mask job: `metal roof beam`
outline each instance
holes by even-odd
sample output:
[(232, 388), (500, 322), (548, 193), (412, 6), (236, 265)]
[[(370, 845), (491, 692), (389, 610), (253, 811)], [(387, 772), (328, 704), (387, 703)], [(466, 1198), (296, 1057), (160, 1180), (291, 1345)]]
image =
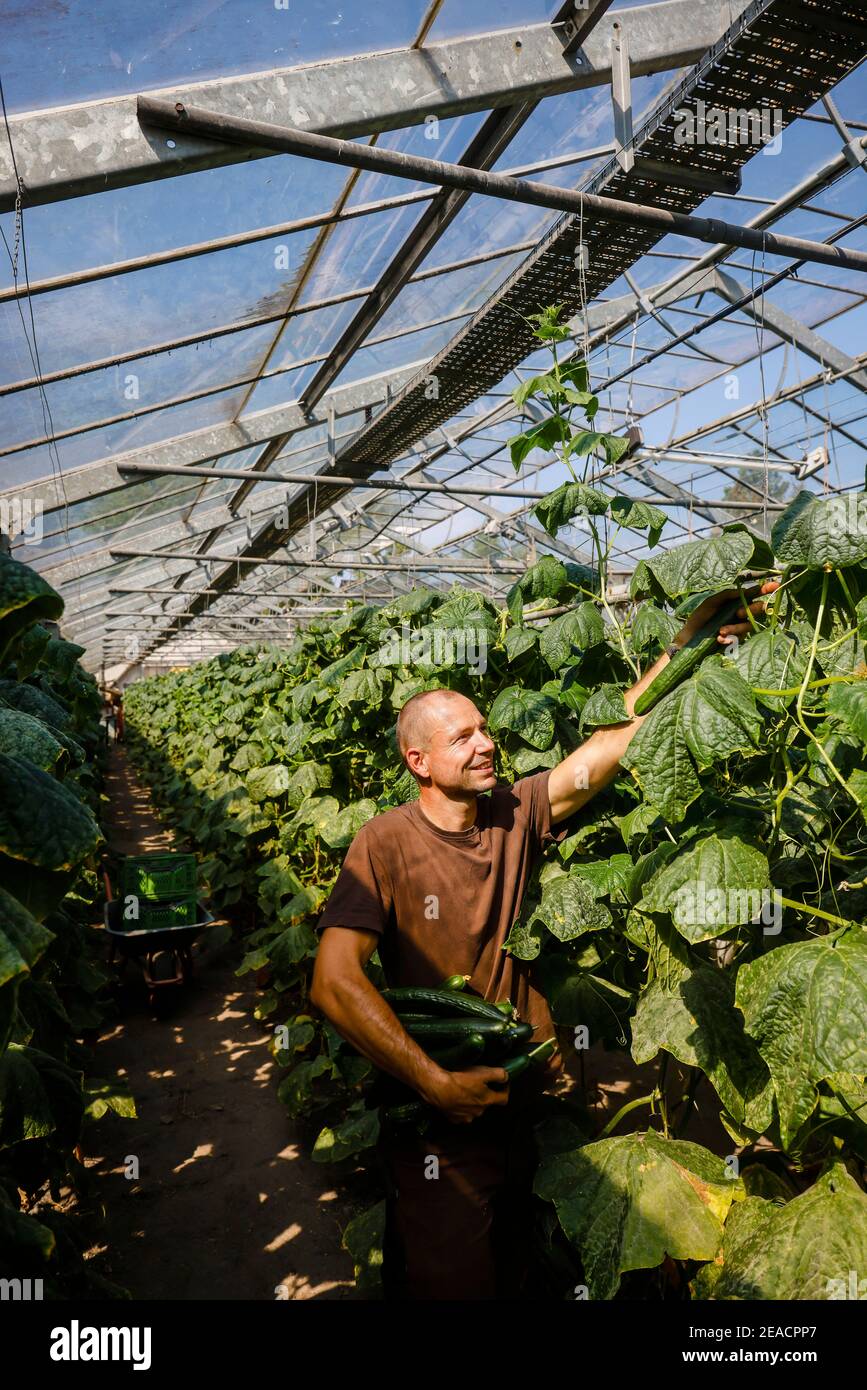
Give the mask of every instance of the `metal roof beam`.
[[(543, 24), (474, 35), (419, 49), (410, 48), (173, 87), (154, 94), (166, 100), (216, 106), (226, 114), (245, 118), (253, 113), (347, 139), (420, 124), (431, 114), (446, 118), (609, 83), (612, 74), (607, 34), (591, 32), (578, 52), (569, 54), (563, 27)], [(228, 146), (193, 137), (170, 140), (138, 125), (134, 95), (10, 116), (11, 137), (24, 190), (25, 207), (264, 157), (270, 152), (254, 145)], [(629, 9), (618, 18), (628, 34), (633, 73), (648, 74), (692, 64), (717, 41), (722, 31), (719, 0), (670, 0)], [(14, 208), (17, 191), (8, 145), (0, 146), (0, 212)], [(745, 8), (741, 0), (728, 0), (726, 17)]]

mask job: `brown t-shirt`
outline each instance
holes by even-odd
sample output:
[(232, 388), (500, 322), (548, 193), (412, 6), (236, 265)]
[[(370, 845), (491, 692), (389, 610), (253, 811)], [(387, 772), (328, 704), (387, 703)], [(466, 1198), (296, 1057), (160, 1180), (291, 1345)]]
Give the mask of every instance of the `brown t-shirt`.
[(575, 828), (569, 821), (551, 827), (547, 770), (478, 796), (476, 824), (468, 830), (453, 832), (440, 829), (425, 816), (417, 800), (374, 817), (354, 837), (317, 929), (335, 926), (373, 931), (380, 936), (379, 952), (387, 980), (392, 986), (436, 986), (452, 974), (470, 975), (469, 987), (488, 1000), (511, 999), (520, 1017), (534, 1025), (534, 1044), (554, 1035), (553, 1023), (545, 1000), (531, 982), (529, 964), (509, 957), (501, 948), (517, 915), (532, 871), (547, 844), (558, 843)]

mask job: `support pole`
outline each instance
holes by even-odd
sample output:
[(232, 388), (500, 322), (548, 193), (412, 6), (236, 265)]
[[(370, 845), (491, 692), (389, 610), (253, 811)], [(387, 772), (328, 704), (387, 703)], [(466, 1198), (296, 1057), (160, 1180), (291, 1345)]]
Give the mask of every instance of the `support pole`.
[(723, 243), (752, 251), (867, 272), (867, 253), (725, 222), (520, 179), (395, 151), (236, 117), (175, 102), (140, 96), (137, 104), (140, 123), (225, 142), (236, 143), (448, 187), (574, 214), (580, 213), (618, 224), (643, 227), (663, 235), (674, 234), (716, 246)]

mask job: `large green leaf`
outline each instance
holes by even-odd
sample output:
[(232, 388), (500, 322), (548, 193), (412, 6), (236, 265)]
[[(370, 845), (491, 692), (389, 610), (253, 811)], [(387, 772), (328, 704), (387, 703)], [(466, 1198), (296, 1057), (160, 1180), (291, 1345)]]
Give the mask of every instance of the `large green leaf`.
[(632, 1057), (638, 1065), (650, 1061), (662, 1048), (686, 1066), (700, 1067), (714, 1086), (727, 1112), (738, 1124), (758, 1133), (764, 1131), (772, 1120), (773, 1096), (769, 1072), (753, 1041), (745, 1034), (743, 1017), (735, 1007), (732, 973), (695, 961), (667, 974), (658, 974), (641, 993), (632, 1023)]
[(336, 700), (339, 705), (346, 706), (354, 704), (361, 704), (371, 708), (378, 706), (381, 701), (385, 685), (376, 671), (366, 668), (359, 670), (354, 670), (344, 677), (336, 694)]
[(506, 603), (513, 621), (517, 624), (521, 622), (523, 605), (542, 598), (556, 598), (568, 582), (566, 569), (562, 563), (554, 557), (546, 554), (520, 577), (508, 592)]
[(763, 853), (732, 832), (712, 834), (699, 839), (661, 868), (645, 888), (640, 907), (649, 912), (669, 912), (678, 931), (688, 940), (694, 943), (720, 936), (728, 929), (754, 921), (764, 908), (770, 882), (768, 861)]
[(622, 723), (630, 719), (625, 705), (624, 694), (621, 688), (611, 683), (604, 683), (593, 692), (584, 705), (581, 712), (579, 727), (582, 734), (588, 729)]
[(619, 495), (612, 499), (610, 506), (611, 515), (618, 522), (629, 529), (648, 531), (647, 544), (651, 549), (656, 546), (667, 521), (665, 514), (658, 508), (648, 503), (623, 495)]
[(540, 901), (533, 914), (533, 919), (541, 922), (554, 937), (561, 941), (568, 941), (586, 932), (599, 930), (611, 924), (611, 914), (604, 904), (596, 901), (593, 891), (579, 874), (572, 872), (558, 877), (545, 884)]
[(50, 728), (39, 720), (19, 710), (0, 706), (0, 753), (24, 756), (45, 772), (61, 772), (68, 761), (68, 753)]
[(299, 922), (288, 926), (268, 947), (269, 961), (280, 975), (289, 975), (293, 967), (313, 953), (317, 943), (315, 932), (309, 923)]
[(360, 1292), (373, 1292), (381, 1286), (381, 1270), (383, 1259), (383, 1246), (385, 1230), (386, 1204), (384, 1199), (351, 1220), (343, 1232), (342, 1246), (353, 1258), (356, 1285)]
[(828, 711), (831, 716), (840, 721), (858, 737), (863, 744), (867, 747), (867, 681), (862, 680), (850, 685), (842, 684), (832, 686), (828, 701)]
[(45, 723), (54, 730), (67, 730), (71, 724), (69, 711), (60, 702), (34, 686), (5, 680), (0, 682), (0, 698), (7, 704)]
[(552, 670), (559, 671), (571, 654), (574, 646), (583, 652), (604, 641), (604, 628), (601, 617), (594, 603), (586, 600), (574, 609), (549, 622), (542, 630), (539, 641), (541, 655)]
[(52, 634), (42, 654), (42, 664), (52, 671), (62, 681), (66, 681), (71, 678), (78, 661), (85, 653), (86, 648)]
[(36, 963), (54, 938), (54, 933), (36, 921), (23, 905), (0, 887), (0, 987), (28, 972)]
[(609, 500), (605, 494), (581, 482), (564, 483), (533, 507), (534, 513), (551, 536), (556, 537), (558, 530), (569, 522), (577, 515), (602, 515), (608, 510)]
[(248, 773), (246, 780), (247, 793), (252, 802), (261, 802), (274, 799), (288, 790), (290, 775), (288, 770), (283, 764), (272, 764), (266, 766), (254, 767)]
[(715, 1256), (722, 1240), (723, 1226), (734, 1198), (744, 1195), (741, 1182), (730, 1177), (723, 1161), (696, 1144), (665, 1139), (653, 1131), (600, 1140), (572, 1151), (550, 1155), (542, 1161), (533, 1188), (540, 1197), (554, 1203), (563, 1231), (581, 1254), (590, 1298), (611, 1300), (617, 1292), (622, 1274), (630, 1270), (657, 1267), (667, 1255), (675, 1259), (710, 1260)]
[(570, 874), (588, 884), (595, 897), (611, 896), (612, 901), (623, 901), (623, 893), (634, 870), (633, 862), (630, 855), (617, 852), (608, 859), (602, 860), (575, 862), (570, 869)]
[(509, 442), (511, 460), (516, 471), (533, 450), (539, 449), (549, 452), (553, 451), (558, 444), (565, 446), (571, 437), (571, 430), (564, 416), (552, 415), (518, 435), (510, 437)]
[(621, 1020), (630, 1010), (634, 998), (629, 992), (597, 972), (598, 954), (579, 945), (577, 949), (577, 959), (573, 961), (561, 954), (543, 953), (534, 968), (534, 978), (547, 999), (553, 1019), (557, 1024), (572, 1028), (579, 1025), (586, 1026), (593, 1041), (615, 1040), (622, 1046), (625, 1042)]
[(59, 1143), (74, 1143), (77, 1138), (84, 1112), (84, 1098), (81, 1086), (81, 1074), (54, 1057), (38, 1049), (12, 1043), (0, 1059), (0, 1149), (25, 1141), (56, 1133)]
[(706, 659), (692, 678), (664, 697), (645, 719), (621, 761), (633, 774), (649, 800), (671, 821), (680, 821), (702, 789), (697, 772), (740, 751), (752, 751), (758, 745), (760, 721), (752, 692), (740, 674), (718, 657)]
[[(800, 686), (807, 669), (806, 655), (798, 642), (782, 629), (766, 629), (751, 636), (748, 642), (740, 644), (736, 659), (737, 668), (751, 687), (756, 690), (785, 690)], [(757, 699), (773, 709), (783, 708), (793, 700), (795, 696), (758, 695)]]
[(508, 628), (504, 637), (504, 645), (510, 661), (514, 661), (536, 646), (538, 639), (538, 632), (532, 628), (519, 625)]
[(340, 810), (339, 803), (334, 796), (311, 796), (301, 803), (290, 823), (293, 828), (301, 826), (310, 826), (319, 834), (323, 826), (335, 820)]
[(660, 555), (644, 562), (665, 593), (672, 599), (706, 590), (718, 591), (731, 588), (753, 557), (755, 542), (748, 532), (742, 530), (728, 531), (706, 540), (694, 540), (666, 551)]
[(51, 638), (51, 633), (39, 624), (35, 624), (19, 634), (14, 647), (16, 674), (18, 681), (26, 680), (38, 666)]
[(138, 1118), (135, 1099), (129, 1088), (129, 1083), (119, 1076), (111, 1080), (89, 1077), (85, 1089), (85, 1113), (91, 1120), (97, 1120), (110, 1112), (124, 1118)]
[(331, 786), (333, 773), (330, 765), (312, 761), (308, 761), (301, 764), (290, 776), (286, 789), (289, 805), (297, 807), (307, 797), (319, 790)]
[(311, 1061), (303, 1061), (297, 1064), (279, 1085), (277, 1095), (291, 1117), (295, 1118), (309, 1112), (317, 1098), (316, 1081), (325, 1076), (334, 1076), (334, 1064), (328, 1056), (322, 1054)]
[(63, 613), (63, 601), (54, 589), (32, 568), (0, 553), (0, 662), (1, 664), (13, 639), (30, 624), (45, 619), (58, 620)]
[(737, 977), (736, 1004), (743, 1011), (746, 1027), (770, 1070), (779, 1109), (781, 1137), (787, 1147), (815, 1109), (818, 1083), (836, 1073), (867, 1074), (867, 941), (853, 930), (832, 941), (820, 939), (778, 946), (759, 958), (741, 966)]
[(632, 624), (631, 636), (634, 647), (640, 651), (655, 642), (662, 647), (668, 646), (682, 625), (677, 618), (660, 608), (650, 600), (646, 600), (638, 609)]
[(379, 1115), (377, 1110), (368, 1110), (363, 1100), (358, 1100), (350, 1106), (343, 1121), (338, 1125), (324, 1127), (317, 1137), (311, 1156), (315, 1162), (338, 1162), (372, 1147), (377, 1141), (379, 1134)]
[(377, 814), (377, 804), (369, 799), (362, 799), (347, 806), (335, 816), (319, 824), (319, 834), (321, 839), (332, 848), (345, 848), (350, 844), (360, 828)]
[(549, 746), (554, 736), (554, 706), (550, 699), (539, 692), (512, 685), (500, 692), (490, 710), (488, 721), (490, 731), (507, 730), (516, 734), (535, 748), (544, 749)]
[(714, 1262), (700, 1269), (692, 1287), (698, 1299), (790, 1302), (795, 1301), (820, 1301), (863, 1300), (867, 1291), (867, 1197), (842, 1162), (835, 1162), (808, 1190), (782, 1204), (753, 1195), (734, 1208), (725, 1227), (722, 1248)]
[(319, 684), (333, 689), (339, 686), (345, 677), (356, 670), (364, 656), (365, 649), (363, 644), (358, 644), (346, 655), (341, 657), (327, 665), (319, 672)]
[(94, 851), (102, 838), (99, 828), (91, 813), (70, 790), (25, 758), (16, 758), (0, 753), (0, 884), (20, 900), (38, 922), (60, 902), (70, 885), (77, 869)]
[(818, 570), (828, 566), (843, 568), (862, 563), (867, 559), (867, 493), (825, 496), (818, 496), (805, 490), (801, 491), (775, 524), (772, 531), (772, 541), (778, 561), (783, 565), (796, 565)]
[(19, 986), (54, 939), (54, 934), (36, 921), (19, 901), (0, 888), (0, 1055), (4, 1051), (14, 1028)]
[(442, 597), (438, 592), (423, 588), (415, 588), (407, 593), (398, 596), (380, 610), (380, 616), (387, 621), (393, 621), (402, 617), (409, 617), (427, 610)]

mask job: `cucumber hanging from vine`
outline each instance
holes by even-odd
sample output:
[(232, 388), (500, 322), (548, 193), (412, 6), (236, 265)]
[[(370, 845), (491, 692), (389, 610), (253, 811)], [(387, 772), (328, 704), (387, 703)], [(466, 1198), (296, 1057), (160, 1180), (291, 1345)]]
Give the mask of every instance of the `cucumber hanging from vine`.
[[(634, 713), (639, 716), (649, 713), (663, 698), (689, 677), (702, 661), (714, 651), (719, 649), (717, 638), (721, 627), (733, 623), (745, 601), (739, 596), (735, 601), (721, 609), (673, 656), (665, 667), (635, 702)], [(746, 601), (751, 603), (760, 591), (757, 587), (746, 592)]]

